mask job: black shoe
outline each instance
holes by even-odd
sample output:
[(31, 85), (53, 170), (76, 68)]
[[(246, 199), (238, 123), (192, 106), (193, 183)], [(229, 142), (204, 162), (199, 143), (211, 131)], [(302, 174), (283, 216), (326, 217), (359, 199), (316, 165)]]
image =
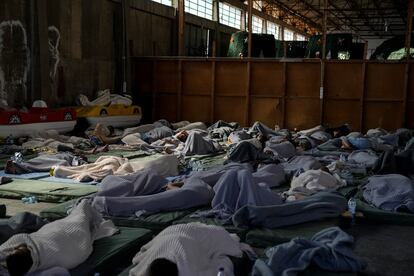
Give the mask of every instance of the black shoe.
[(6, 217), (6, 206), (3, 204), (1, 204), (0, 207), (0, 218), (2, 218)]

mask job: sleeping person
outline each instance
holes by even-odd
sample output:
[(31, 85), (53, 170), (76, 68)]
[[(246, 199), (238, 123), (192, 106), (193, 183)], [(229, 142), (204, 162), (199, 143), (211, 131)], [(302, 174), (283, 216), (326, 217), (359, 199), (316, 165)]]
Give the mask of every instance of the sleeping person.
[(45, 225), (36, 232), (29, 234), (17, 234), (13, 236), (0, 246), (0, 261), (5, 260), (6, 262), (8, 271), (11, 276), (19, 275), (24, 275), (29, 272), (42, 271), (55, 267), (59, 267), (68, 270), (74, 268), (86, 260), (93, 251), (93, 241), (113, 235), (118, 231), (111, 221), (105, 220), (102, 217), (87, 201), (83, 200), (72, 211), (69, 216), (63, 219), (55, 221)]
[[(203, 224), (197, 223), (180, 224), (171, 226), (165, 229), (160, 233), (151, 241), (142, 247), (133, 259), (133, 266), (128, 275), (135, 276), (142, 276), (146, 275), (157, 276), (173, 275), (187, 276), (191, 276), (195, 275), (204, 276), (216, 275), (221, 269), (227, 276), (236, 275), (248, 275), (252, 266), (252, 261), (246, 256), (255, 256), (251, 248), (246, 244), (241, 243), (236, 235), (228, 233), (224, 228), (217, 226)], [(233, 265), (232, 260), (239, 260), (243, 258), (244, 269)]]

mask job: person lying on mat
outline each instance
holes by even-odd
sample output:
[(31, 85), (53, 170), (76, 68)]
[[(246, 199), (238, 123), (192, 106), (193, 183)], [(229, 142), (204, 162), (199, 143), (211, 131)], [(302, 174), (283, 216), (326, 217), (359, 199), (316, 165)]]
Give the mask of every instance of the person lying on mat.
[[(253, 263), (249, 256), (255, 259), (255, 255), (249, 245), (240, 242), (238, 237), (234, 234), (229, 234), (224, 228), (217, 226), (203, 224), (198, 222), (193, 223), (174, 225), (166, 228), (151, 241), (142, 247), (140, 251), (134, 257), (132, 262), (134, 266), (130, 271), (129, 275), (134, 276), (141, 276), (145, 275), (156, 276), (168, 276), (216, 275), (221, 269), (227, 275), (234, 275), (243, 276), (249, 274)], [(234, 265), (240, 263), (240, 265)]]
[(0, 262), (5, 260), (9, 274), (12, 276), (19, 276), (31, 272), (47, 270), (53, 267), (60, 267), (68, 270), (74, 268), (86, 260), (93, 251), (93, 242), (104, 237), (113, 236), (118, 230), (111, 221), (103, 219), (101, 215), (84, 199), (72, 211), (69, 216), (63, 219), (55, 221), (45, 225), (36, 232), (29, 234), (17, 234), (13, 236), (0, 246)]
[(112, 144), (116, 144), (121, 143), (122, 136), (115, 136), (114, 133), (114, 128), (111, 126), (106, 126), (102, 124), (98, 123), (95, 128), (89, 136), (89, 138), (94, 145), (100, 146)]
[[(232, 196), (236, 190), (241, 190), (247, 194), (242, 198), (252, 202), (251, 199), (259, 197), (258, 201), (262, 202), (266, 200), (266, 203), (280, 203), (280, 197), (263, 186), (270, 187), (281, 184), (285, 179), (285, 175), (282, 168), (278, 165), (272, 164), (264, 166), (253, 173), (250, 165), (231, 163), (216, 170), (197, 172), (178, 183), (168, 183), (167, 180), (151, 170), (142, 171), (142, 172), (125, 176), (109, 176), (104, 179), (100, 185), (98, 193), (93, 197), (92, 204), (97, 210), (104, 214), (112, 216), (123, 216), (140, 215), (143, 213), (154, 213), (162, 211), (172, 211), (210, 205), (217, 191), (223, 197), (227, 198)], [(234, 171), (245, 171), (250, 177), (251, 185), (239, 185), (239, 181), (232, 177)], [(249, 196), (247, 195), (253, 188), (256, 188), (253, 194)], [(240, 186), (246, 187), (243, 189), (237, 188)], [(216, 187), (216, 185), (223, 186), (222, 188)], [(259, 188), (258, 183), (262, 183)]]

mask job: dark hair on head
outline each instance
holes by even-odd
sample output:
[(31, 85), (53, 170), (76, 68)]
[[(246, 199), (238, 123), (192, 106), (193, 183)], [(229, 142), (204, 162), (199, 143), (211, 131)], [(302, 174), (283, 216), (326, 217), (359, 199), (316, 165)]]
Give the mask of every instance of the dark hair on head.
[(6, 261), (7, 268), (10, 275), (11, 276), (23, 276), (29, 271), (33, 264), (33, 261), (29, 250), (16, 250), (14, 253), (7, 256)]
[(109, 131), (109, 136), (113, 135), (115, 131), (114, 127), (112, 125), (108, 125), (107, 128)]
[(148, 275), (151, 276), (178, 276), (178, 268), (176, 264), (164, 258), (158, 258), (160, 259), (155, 259), (150, 265), (148, 269)]

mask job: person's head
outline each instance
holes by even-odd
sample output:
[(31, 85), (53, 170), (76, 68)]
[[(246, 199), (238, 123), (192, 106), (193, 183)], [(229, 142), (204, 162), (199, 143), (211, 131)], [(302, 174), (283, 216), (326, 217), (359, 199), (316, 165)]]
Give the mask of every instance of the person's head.
[(109, 136), (110, 136), (114, 135), (115, 131), (114, 127), (112, 125), (108, 125), (107, 128), (109, 131)]
[(188, 132), (184, 130), (182, 131), (180, 131), (176, 136), (176, 138), (182, 142), (185, 142), (188, 137)]
[(322, 166), (320, 169), (320, 170), (328, 173), (331, 174), (330, 170), (325, 166)]
[(151, 276), (166, 276), (164, 275), (173, 276), (178, 276), (178, 268), (176, 264), (164, 258), (158, 258), (160, 259), (155, 259), (150, 265), (148, 269), (148, 275)]
[(312, 146), (310, 142), (311, 141), (309, 141), (306, 139), (299, 139), (297, 142), (298, 146), (303, 150), (308, 150), (312, 148)]
[(29, 271), (33, 264), (33, 259), (32, 261), (31, 253), (26, 244), (22, 244), (15, 248), (13, 252), (9, 255), (7, 256), (6, 261), (7, 268), (10, 275), (11, 276), (23, 276)]

